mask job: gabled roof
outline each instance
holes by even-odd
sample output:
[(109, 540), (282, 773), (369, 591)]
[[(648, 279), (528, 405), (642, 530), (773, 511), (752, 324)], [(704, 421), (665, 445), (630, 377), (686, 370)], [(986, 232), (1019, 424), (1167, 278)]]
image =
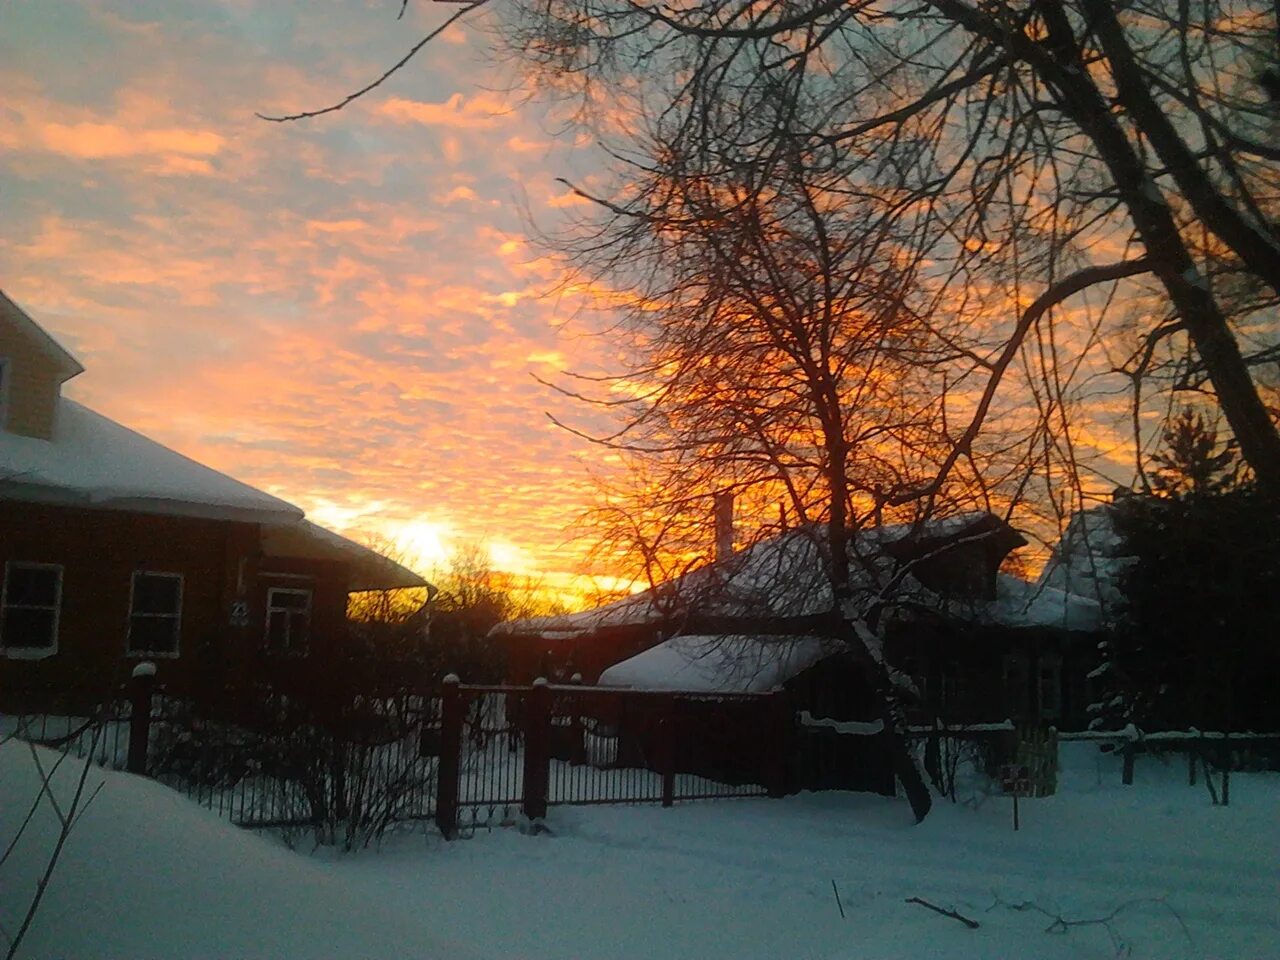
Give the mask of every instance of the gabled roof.
[[(698, 569), (676, 580), (595, 609), (567, 615), (532, 618), (497, 625), (493, 634), (563, 639), (583, 637), (605, 629), (647, 624), (679, 623), (682, 612), (692, 611), (705, 616), (780, 618), (805, 616), (829, 611), (833, 601), (816, 533), (799, 530), (755, 545), (724, 561)], [(1071, 630), (1095, 630), (1101, 622), (1100, 608), (1092, 600), (1002, 574), (994, 576), (995, 596), (981, 599), (947, 597), (909, 573), (903, 580), (895, 599), (921, 609), (975, 623), (1011, 627), (1045, 626)], [(855, 594), (873, 595), (903, 557), (918, 559), (922, 554), (906, 545), (932, 544), (932, 550), (946, 550), (944, 544), (982, 543), (986, 538), (1004, 544), (995, 563), (1014, 545), (1008, 526), (987, 513), (972, 513), (915, 524), (898, 524), (862, 529), (850, 541)]]
[(0, 317), (14, 324), (30, 343), (53, 362), (58, 370), (61, 383), (83, 372), (84, 368), (77, 359), (64, 348), (0, 290)]

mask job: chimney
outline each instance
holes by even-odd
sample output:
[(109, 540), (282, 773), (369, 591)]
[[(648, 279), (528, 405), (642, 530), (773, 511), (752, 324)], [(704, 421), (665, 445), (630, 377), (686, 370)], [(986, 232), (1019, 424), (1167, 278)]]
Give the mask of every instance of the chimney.
[(714, 495), (713, 513), (714, 517), (715, 549), (714, 557), (716, 562), (722, 561), (733, 555), (734, 527), (734, 495), (732, 491), (722, 490)]

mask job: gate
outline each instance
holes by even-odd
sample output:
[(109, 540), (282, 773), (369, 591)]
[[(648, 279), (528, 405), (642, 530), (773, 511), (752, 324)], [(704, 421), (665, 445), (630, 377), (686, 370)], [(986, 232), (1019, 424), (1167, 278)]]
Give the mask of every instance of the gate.
[(789, 789), (788, 756), (792, 720), (785, 694), (689, 694), (536, 683), (531, 686), (466, 686), (451, 677), (445, 681), (436, 818), (443, 834), (450, 837), (462, 829), (513, 821), (518, 814), (532, 820), (544, 817), (549, 804), (662, 803), (700, 799), (783, 795)]

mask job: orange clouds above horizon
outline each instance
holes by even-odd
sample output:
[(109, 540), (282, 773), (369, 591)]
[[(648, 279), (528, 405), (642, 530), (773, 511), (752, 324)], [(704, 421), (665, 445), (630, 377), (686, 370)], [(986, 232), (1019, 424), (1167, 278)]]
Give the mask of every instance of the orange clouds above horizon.
[(0, 286), (84, 361), (88, 373), (69, 384), (69, 394), (178, 450), (299, 504), (320, 521), (344, 530), (444, 544), (483, 539), (499, 562), (520, 572), (562, 577), (579, 571), (581, 549), (566, 542), (568, 526), (586, 504), (595, 449), (552, 425), (543, 411), (565, 415), (567, 402), (533, 380), (564, 367), (599, 369), (606, 346), (563, 320), (579, 306), (572, 293), (543, 297), (560, 279), (555, 265), (524, 242), (526, 214), (554, 227), (567, 200), (556, 176), (589, 177), (594, 159), (570, 138), (549, 134), (546, 116), (482, 86), (500, 86), (468, 32), (454, 30), (374, 96), (332, 116), (291, 124), (268, 124), (253, 115), (324, 105), (373, 77), (444, 15), (426, 3), (398, 23), (389, 7), (193, 3), (15, 5), (0, 15), (0, 81), (8, 94), (0, 115)]

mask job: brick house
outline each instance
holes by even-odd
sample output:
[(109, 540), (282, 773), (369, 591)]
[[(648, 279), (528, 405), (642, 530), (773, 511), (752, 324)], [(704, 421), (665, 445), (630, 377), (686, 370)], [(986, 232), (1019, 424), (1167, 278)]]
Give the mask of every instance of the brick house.
[(185, 457), (61, 395), (61, 386), (85, 368), (0, 292), (0, 689), (0, 710), (87, 706), (126, 678), (138, 661), (156, 662), (159, 681), (174, 692), (235, 687), (253, 678), (289, 677), (304, 683), (321, 678), (345, 639), (348, 594), (361, 590), (429, 587), (422, 578), (377, 553), (307, 521), (299, 508)]

